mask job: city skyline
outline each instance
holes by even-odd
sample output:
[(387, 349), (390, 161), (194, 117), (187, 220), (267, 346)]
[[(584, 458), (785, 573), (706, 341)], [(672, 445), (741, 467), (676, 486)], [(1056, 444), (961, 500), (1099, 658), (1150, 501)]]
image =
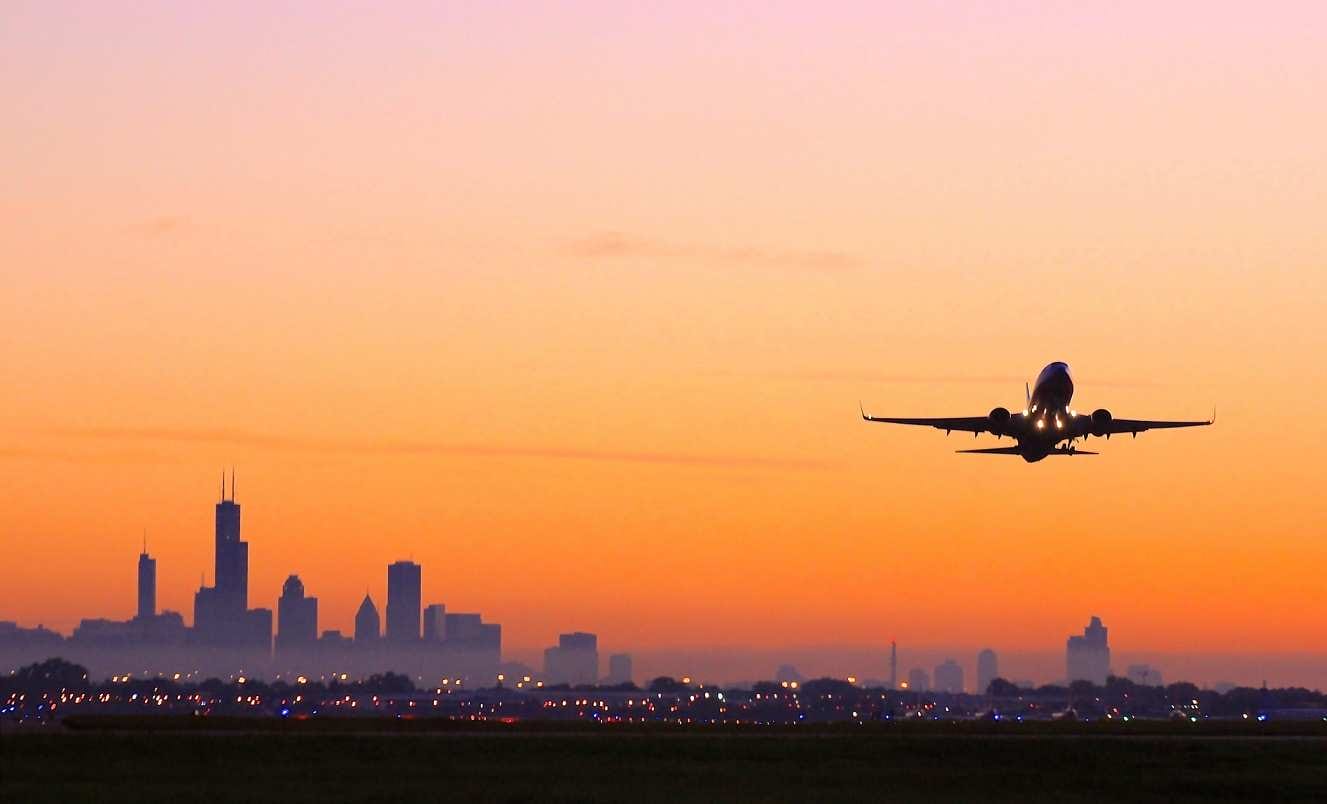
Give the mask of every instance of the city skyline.
[[(138, 558), (134, 616), (123, 622), (100, 615), (82, 618), (71, 635), (83, 648), (125, 641), (136, 642), (147, 652), (166, 643), (193, 650), (231, 650), (251, 658), (237, 662), (236, 667), (259, 656), (275, 672), (334, 666), (360, 672), (398, 668), (426, 676), (439, 666), (443, 675), (491, 676), (504, 666), (551, 683), (590, 684), (631, 672), (636, 660), (632, 654), (611, 653), (609, 671), (602, 674), (597, 633), (560, 632), (557, 644), (536, 653), (503, 651), (500, 625), (484, 623), (480, 614), (448, 612), (445, 603), (425, 602), (421, 592), (422, 566), (405, 558), (386, 563), (386, 602), (396, 614), (390, 635), (388, 618), (368, 591), (361, 600), (351, 629), (332, 628), (318, 618), (318, 597), (308, 593), (298, 573), (288, 574), (272, 607), (248, 608), (248, 543), (242, 539), (241, 506), (234, 497), (235, 474), (232, 468), (229, 497), (224, 472), (214, 518), (214, 576), (223, 579), (197, 589), (193, 622), (188, 622), (177, 612), (156, 607), (157, 560), (148, 553), (146, 535)], [(931, 667), (912, 667), (898, 689), (979, 693), (996, 676), (1024, 685), (1065, 684), (1082, 679), (1101, 686), (1111, 674), (1139, 682), (1165, 678), (1154, 653), (1150, 663), (1131, 653), (1130, 665), (1115, 667), (1102, 618), (1093, 614), (1081, 634), (1069, 634), (1060, 673), (1028, 672), (1026, 664), (1014, 663), (1017, 671), (1000, 674), (1000, 653), (987, 646), (972, 652), (972, 661), (954, 659), (956, 652), (943, 650), (944, 660)], [(868, 655), (823, 675), (861, 678), (866, 683), (895, 688), (897, 643), (890, 639), (886, 653), (868, 647)], [(1219, 687), (1253, 683), (1228, 671), (1209, 678), (1185, 678)], [(759, 673), (733, 674), (731, 670), (708, 680), (753, 682), (765, 677)], [(678, 667), (700, 669), (707, 665), (693, 657), (656, 674), (683, 676)], [(784, 663), (774, 674), (804, 679), (794, 664)], [(458, 658), (457, 650), (485, 652), (480, 663)], [(441, 653), (427, 654), (431, 646), (449, 646), (451, 658), (439, 665)], [(835, 660), (825, 655), (813, 663), (818, 669)], [(911, 660), (933, 653), (924, 646)], [(366, 648), (377, 652), (384, 660), (372, 659)]]

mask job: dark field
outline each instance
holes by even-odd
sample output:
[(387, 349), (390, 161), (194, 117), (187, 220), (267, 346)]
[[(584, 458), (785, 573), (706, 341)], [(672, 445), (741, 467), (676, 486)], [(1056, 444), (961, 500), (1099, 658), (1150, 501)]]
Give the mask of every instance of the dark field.
[(330, 728), (198, 731), (187, 726), (173, 731), (107, 730), (105, 722), (90, 729), (59, 731), (27, 726), (0, 735), (0, 799), (6, 802), (241, 800), (273, 802), (455, 800), (500, 802), (541, 801), (1103, 801), (1327, 801), (1327, 738), (1171, 732), (1127, 737), (1095, 730), (994, 731), (884, 728), (759, 731), (580, 729), (365, 729), (342, 733)]

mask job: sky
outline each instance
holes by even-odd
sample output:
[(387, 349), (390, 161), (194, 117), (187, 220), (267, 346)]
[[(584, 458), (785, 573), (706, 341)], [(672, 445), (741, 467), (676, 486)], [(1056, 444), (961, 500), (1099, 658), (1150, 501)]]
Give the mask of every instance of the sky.
[[(5, 3), (0, 10), (0, 362), (10, 381), (0, 400), (0, 528), (9, 575), (0, 590), (0, 618), (69, 631), (82, 616), (129, 617), (141, 540), (158, 560), (159, 605), (192, 616), (192, 594), (211, 573), (212, 510), (222, 469), (235, 466), (250, 556), (250, 604), (273, 607), (285, 576), (297, 572), (320, 602), (320, 627), (348, 629), (364, 591), (383, 601), (387, 563), (409, 557), (423, 565), (424, 599), (503, 623), (506, 654), (530, 658), (565, 630), (596, 631), (602, 648), (658, 657), (659, 669), (705, 650), (771, 657), (784, 649), (882, 650), (891, 638), (925, 656), (980, 647), (1052, 657), (1025, 672), (1054, 679), (1064, 638), (1101, 615), (1118, 654), (1186, 656), (1191, 675), (1219, 679), (1235, 653), (1247, 675), (1327, 687), (1322, 479), (1327, 214), (1327, 9), (1320, 3), (564, 3)], [(1023, 404), (1023, 383), (1054, 359), (1074, 367), (1077, 408), (1136, 418), (1206, 418), (1217, 408), (1216, 427), (1099, 441), (1101, 456), (1041, 461), (952, 454), (985, 441), (861, 422), (857, 404), (878, 415), (974, 415)]]

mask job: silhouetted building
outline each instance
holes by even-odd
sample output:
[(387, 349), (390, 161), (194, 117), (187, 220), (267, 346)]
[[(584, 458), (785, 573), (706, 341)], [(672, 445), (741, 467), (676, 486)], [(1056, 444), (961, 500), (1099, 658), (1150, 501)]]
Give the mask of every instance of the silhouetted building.
[(467, 642), (479, 639), (482, 632), (482, 619), (480, 614), (474, 613), (464, 613), (455, 612), (444, 614), (444, 639), (451, 641)]
[(630, 654), (619, 653), (610, 655), (608, 661), (608, 674), (605, 680), (610, 684), (625, 684), (633, 681), (633, 662)]
[(317, 639), (317, 598), (306, 596), (304, 585), (298, 576), (293, 574), (288, 577), (283, 586), (282, 594), (278, 602), (278, 623), (279, 629), (276, 640), (277, 652), (311, 648)]
[(946, 660), (934, 669), (934, 687), (936, 691), (950, 693), (962, 693), (964, 689), (964, 675), (963, 668), (951, 658)]
[(41, 625), (34, 628), (24, 628), (19, 626), (13, 621), (0, 621), (0, 645), (11, 648), (21, 647), (56, 646), (65, 641), (62, 635)]
[(441, 604), (431, 604), (424, 608), (423, 617), (423, 641), (427, 643), (441, 643), (446, 637), (445, 605)]
[(247, 610), (248, 544), (240, 539), (240, 506), (234, 502), (234, 476), (232, 472), (231, 497), (226, 499), (224, 475), (222, 481), (222, 498), (215, 507), (215, 549), (214, 586), (202, 586), (195, 595), (194, 632), (200, 642), (217, 645), (241, 645), (270, 652), (272, 638), (271, 611), (267, 609)]
[(996, 652), (988, 647), (979, 652), (977, 658), (976, 673), (977, 685), (974, 693), (981, 695), (986, 694), (991, 681), (999, 677), (998, 658)]
[(563, 683), (575, 685), (596, 683), (599, 675), (598, 668), (597, 636), (583, 631), (559, 635), (559, 645), (545, 649), (544, 671), (547, 681), (554, 684)]
[(891, 639), (890, 650), (888, 688), (889, 689), (897, 689), (897, 659), (896, 642)]
[(908, 689), (914, 692), (925, 692), (929, 691), (930, 685), (930, 679), (929, 675), (924, 669), (918, 668), (914, 668), (908, 671)]
[(1072, 636), (1068, 638), (1066, 648), (1066, 669), (1068, 682), (1086, 680), (1098, 685), (1104, 685), (1110, 669), (1110, 652), (1107, 641), (1107, 630), (1098, 616), (1092, 616), (1089, 625), (1085, 628), (1082, 636)]
[(137, 607), (137, 618), (142, 619), (147, 619), (156, 615), (156, 561), (147, 554), (146, 545), (138, 560)]
[(1164, 686), (1162, 674), (1160, 670), (1148, 664), (1134, 664), (1127, 667), (1127, 678), (1134, 683), (1143, 686)]
[(421, 587), (421, 566), (410, 561), (398, 561), (388, 566), (388, 586), (386, 612), (386, 641), (398, 643), (414, 643), (420, 641)]
[(380, 634), (380, 619), (378, 611), (370, 596), (366, 594), (355, 616), (354, 642), (359, 645), (373, 644), (378, 641)]

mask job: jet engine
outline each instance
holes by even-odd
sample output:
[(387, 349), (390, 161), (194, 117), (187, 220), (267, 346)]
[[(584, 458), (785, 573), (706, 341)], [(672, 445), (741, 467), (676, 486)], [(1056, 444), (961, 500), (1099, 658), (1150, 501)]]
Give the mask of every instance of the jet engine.
[(1112, 415), (1109, 410), (1103, 409), (1098, 409), (1091, 414), (1091, 430), (1092, 434), (1099, 437), (1107, 435), (1110, 431), (1110, 427), (1112, 420)]
[(991, 432), (998, 436), (1006, 433), (1011, 416), (1009, 409), (1001, 407), (996, 407), (990, 411), (988, 417), (990, 424)]

